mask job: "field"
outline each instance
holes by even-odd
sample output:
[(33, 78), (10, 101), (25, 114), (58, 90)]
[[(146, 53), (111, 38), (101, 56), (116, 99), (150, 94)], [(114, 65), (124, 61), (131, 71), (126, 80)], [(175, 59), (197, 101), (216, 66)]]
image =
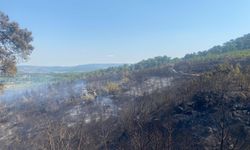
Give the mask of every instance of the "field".
[(83, 74), (81, 73), (19, 73), (15, 76), (9, 77), (11, 76), (0, 77), (0, 81), (5, 85), (5, 89), (7, 90), (16, 89), (25, 89), (31, 87), (36, 87), (42, 85), (50, 84), (55, 83), (62, 81), (68, 81), (81, 78), (83, 77)]

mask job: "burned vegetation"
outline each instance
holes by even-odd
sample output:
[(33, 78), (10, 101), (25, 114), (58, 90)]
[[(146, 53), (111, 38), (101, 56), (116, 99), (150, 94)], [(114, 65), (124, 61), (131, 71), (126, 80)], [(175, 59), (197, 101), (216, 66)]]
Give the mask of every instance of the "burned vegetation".
[[(71, 149), (84, 150), (100, 150), (104, 149), (117, 150), (127, 149), (132, 150), (156, 150), (160, 149), (173, 150), (184, 149), (191, 150), (195, 149), (204, 150), (210, 149), (231, 150), (250, 149), (250, 42), (250, 34), (212, 48), (206, 51), (187, 55), (183, 58), (177, 58), (173, 59), (166, 56), (145, 60), (135, 64), (100, 70), (80, 75), (78, 79), (57, 82), (31, 89), (9, 96), (0, 95), (0, 149), (28, 149), (67, 150)], [(31, 53), (33, 47), (29, 44), (32, 40), (30, 32), (19, 29), (16, 23), (8, 23), (8, 18), (0, 13), (0, 71), (9, 73), (16, 72), (3, 70), (11, 61), (12, 69), (20, 55), (23, 60)], [(10, 40), (13, 44), (17, 44), (21, 48), (15, 49), (3, 45)], [(22, 38), (21, 44), (14, 40), (18, 37)], [(6, 25), (11, 26), (11, 31)]]

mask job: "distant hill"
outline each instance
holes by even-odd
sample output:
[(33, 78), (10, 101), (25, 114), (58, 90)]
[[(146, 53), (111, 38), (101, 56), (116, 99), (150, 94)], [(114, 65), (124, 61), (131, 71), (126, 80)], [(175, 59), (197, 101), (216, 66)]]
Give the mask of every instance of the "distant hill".
[(119, 67), (106, 69), (104, 70), (98, 70), (94, 72), (89, 73), (90, 76), (97, 76), (95, 75), (103, 76), (103, 74), (110, 75), (112, 75), (114, 71), (115, 73), (120, 72), (120, 73), (129, 71), (130, 72), (146, 71), (147, 70), (151, 71), (156, 68), (161, 69), (167, 66), (172, 66), (175, 64), (182, 64), (177, 66), (183, 66), (182, 63), (192, 63), (196, 62), (199, 63), (212, 61), (210, 62), (220, 61), (226, 59), (237, 59), (250, 58), (250, 33), (241, 37), (227, 41), (224, 44), (215, 46), (207, 50), (197, 52), (188, 54), (181, 58), (173, 58), (166, 56), (160, 56), (143, 60), (135, 64), (125, 65), (123, 65)]
[(18, 72), (21, 73), (63, 73), (80, 72), (88, 72), (97, 70), (101, 69), (105, 69), (111, 67), (116, 67), (121, 65), (123, 64), (85, 64), (87, 65), (70, 66), (36, 66), (18, 66)]

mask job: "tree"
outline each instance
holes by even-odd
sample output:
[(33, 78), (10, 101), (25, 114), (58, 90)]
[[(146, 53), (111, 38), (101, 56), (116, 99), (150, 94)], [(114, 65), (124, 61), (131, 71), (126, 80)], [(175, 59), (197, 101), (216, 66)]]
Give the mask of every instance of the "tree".
[[(26, 29), (23, 29), (19, 27), (18, 23), (10, 21), (8, 16), (4, 14), (4, 13), (0, 11), (0, 75), (13, 75), (17, 72), (16, 65), (19, 61), (27, 60), (28, 56), (32, 53), (33, 49), (33, 47), (31, 43), (33, 39), (32, 37), (32, 33)], [(3, 85), (0, 81), (0, 92), (3, 88)]]
[(23, 29), (19, 27), (18, 23), (10, 21), (8, 16), (6, 15), (2, 12), (0, 12), (0, 73), (3, 74), (12, 75), (16, 73), (16, 64), (20, 61), (27, 60), (28, 56), (32, 53), (33, 49), (33, 47), (31, 43), (33, 39), (32, 37), (32, 33), (26, 29)]

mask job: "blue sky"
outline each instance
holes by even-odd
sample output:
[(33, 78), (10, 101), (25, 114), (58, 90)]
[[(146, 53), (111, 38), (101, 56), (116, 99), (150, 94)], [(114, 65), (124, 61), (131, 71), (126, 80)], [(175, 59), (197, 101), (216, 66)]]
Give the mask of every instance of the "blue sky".
[(22, 27), (26, 27), (33, 32), (35, 49), (28, 62), (22, 64), (49, 66), (53, 66), (57, 65), (64, 66), (94, 63), (133, 63), (144, 59), (161, 55), (167, 55), (173, 57), (181, 57), (188, 53), (207, 49), (215, 45), (221, 44), (229, 40), (243, 35), (250, 32), (250, 0), (148, 0), (0, 0), (0, 10), (9, 15), (10, 19), (18, 22)]

